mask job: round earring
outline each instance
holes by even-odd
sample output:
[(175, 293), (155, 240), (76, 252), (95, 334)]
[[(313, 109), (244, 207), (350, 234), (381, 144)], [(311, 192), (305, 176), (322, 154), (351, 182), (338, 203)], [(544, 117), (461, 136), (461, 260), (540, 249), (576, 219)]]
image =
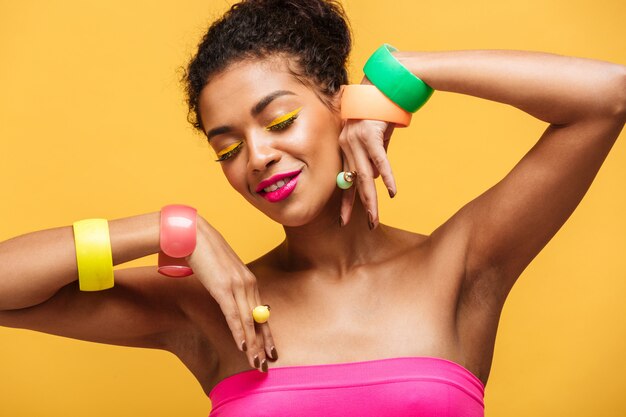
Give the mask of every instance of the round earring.
[(348, 189), (353, 185), (357, 175), (356, 171), (349, 171), (343, 172), (343, 171), (338, 174), (336, 180), (338, 188), (345, 189), (343, 190)]

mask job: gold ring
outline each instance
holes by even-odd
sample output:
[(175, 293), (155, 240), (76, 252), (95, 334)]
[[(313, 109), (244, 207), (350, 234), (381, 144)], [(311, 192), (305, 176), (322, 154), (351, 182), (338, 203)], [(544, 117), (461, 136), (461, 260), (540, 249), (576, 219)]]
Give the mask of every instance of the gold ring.
[(357, 172), (355, 171), (348, 171), (344, 172), (344, 180), (347, 182), (353, 182), (357, 175)]

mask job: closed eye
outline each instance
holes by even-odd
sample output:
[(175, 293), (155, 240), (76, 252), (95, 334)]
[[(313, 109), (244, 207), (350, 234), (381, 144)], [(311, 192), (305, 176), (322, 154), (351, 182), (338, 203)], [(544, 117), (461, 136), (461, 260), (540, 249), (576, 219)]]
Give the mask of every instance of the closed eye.
[[(282, 116), (278, 118), (265, 128), (266, 130), (271, 131), (280, 131), (285, 129), (291, 125), (297, 118), (302, 107), (297, 109)], [(217, 153), (218, 159), (214, 160), (217, 162), (222, 162), (229, 159), (234, 155), (239, 152), (244, 143), (243, 141), (238, 142), (238, 143), (231, 145), (223, 150), (222, 150)]]
[(218, 159), (214, 160), (217, 162), (225, 161), (235, 154), (240, 150), (244, 143), (245, 142), (241, 141), (237, 143), (236, 143), (217, 153)]
[(265, 127), (266, 130), (271, 131), (282, 130), (292, 124), (298, 116), (300, 111), (301, 111), (302, 107), (299, 108), (280, 117), (275, 120), (269, 125)]

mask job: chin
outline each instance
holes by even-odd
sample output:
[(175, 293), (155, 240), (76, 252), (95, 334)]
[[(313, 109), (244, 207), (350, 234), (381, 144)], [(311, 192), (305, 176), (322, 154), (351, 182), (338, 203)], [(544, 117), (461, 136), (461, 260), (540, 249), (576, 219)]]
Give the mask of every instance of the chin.
[(297, 188), (286, 199), (273, 203), (266, 200), (263, 196), (256, 194), (254, 197), (249, 194), (242, 194), (247, 201), (264, 214), (274, 221), (288, 227), (297, 227), (306, 225), (315, 221), (321, 217), (330, 215), (334, 216), (335, 211), (338, 222), (341, 199), (341, 191), (336, 185), (335, 176), (330, 176), (321, 181), (317, 180), (318, 186), (311, 189), (306, 189), (306, 181), (302, 181), (297, 185), (301, 188)]
[(266, 210), (262, 210), (262, 212), (274, 221), (286, 227), (297, 227), (305, 225), (311, 222), (318, 217), (318, 213), (309, 208), (292, 206), (287, 208), (279, 209), (269, 212)]
[[(341, 196), (341, 192), (336, 192), (334, 187), (326, 196), (316, 195), (320, 199), (316, 201), (312, 201), (309, 199), (303, 199), (299, 200), (295, 199), (286, 205), (271, 207), (269, 211), (266, 207), (256, 207), (274, 221), (288, 227), (297, 227), (306, 225), (314, 222), (324, 216), (333, 216), (336, 210), (337, 223), (339, 220), (340, 200)], [(294, 195), (293, 197), (303, 197)]]

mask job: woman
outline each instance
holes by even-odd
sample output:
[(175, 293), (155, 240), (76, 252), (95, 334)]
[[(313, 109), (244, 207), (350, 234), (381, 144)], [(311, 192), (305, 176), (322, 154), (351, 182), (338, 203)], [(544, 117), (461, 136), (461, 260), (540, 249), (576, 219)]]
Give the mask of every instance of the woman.
[[(520, 274), (564, 223), (589, 187), (624, 124), (626, 109), (626, 67), (604, 62), (519, 51), (397, 52), (394, 57), (434, 90), (456, 92), (510, 104), (550, 124), (540, 140), (501, 182), (470, 202), (428, 236), (397, 229), (380, 223), (373, 179), (380, 175), (392, 198), (397, 191), (386, 150), (395, 128), (390, 122), (341, 118), (341, 85), (348, 84), (345, 65), (350, 49), (350, 35), (339, 5), (326, 1), (243, 1), (210, 28), (189, 66), (186, 78), (192, 122), (208, 139), (231, 186), (256, 208), (285, 227), (286, 241), (254, 262), (245, 265), (208, 221), (197, 216), (197, 245), (186, 259), (195, 276), (185, 280), (165, 280), (152, 268), (132, 268), (116, 271), (114, 289), (85, 295), (77, 287), (77, 265), (71, 227), (45, 230), (7, 240), (0, 245), (1, 262), (11, 271), (1, 288), (0, 325), (35, 329), (82, 339), (129, 346), (154, 347), (172, 351), (189, 367), (213, 401), (213, 415), (428, 415), (482, 415), (484, 387), (488, 380), (498, 320), (505, 299)], [(109, 222), (114, 264), (159, 252), (159, 212)], [(344, 191), (336, 186), (338, 172), (356, 172), (356, 184)], [(255, 325), (251, 312), (258, 305), (271, 305), (271, 319)], [(53, 257), (27, 264), (16, 262), (35, 251)], [(277, 174), (286, 174), (288, 193), (275, 192)]]

